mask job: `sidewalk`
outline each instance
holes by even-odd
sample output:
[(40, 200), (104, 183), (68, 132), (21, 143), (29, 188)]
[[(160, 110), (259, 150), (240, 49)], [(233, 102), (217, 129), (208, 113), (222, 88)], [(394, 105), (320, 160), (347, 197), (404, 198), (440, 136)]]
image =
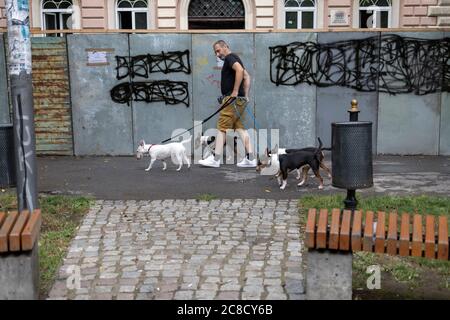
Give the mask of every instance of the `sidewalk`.
[[(150, 172), (143, 171), (148, 165), (149, 158), (139, 161), (132, 157), (38, 157), (39, 176), (38, 187), (39, 191), (54, 194), (66, 194), (89, 195), (102, 200), (153, 200), (176, 199), (195, 199), (201, 195), (211, 194), (220, 199), (296, 199), (304, 194), (316, 194), (345, 193), (346, 191), (332, 187), (330, 178), (323, 174), (325, 189), (320, 192), (315, 178), (309, 178), (306, 186), (298, 187), (293, 172), (289, 176), (286, 190), (281, 191), (275, 178), (267, 176), (261, 176), (253, 169), (239, 168), (234, 165), (223, 165), (219, 168), (206, 168), (195, 164), (188, 170), (185, 165), (180, 172), (175, 171), (175, 166), (169, 162), (167, 171), (163, 172), (161, 163), (156, 163)], [(379, 156), (374, 159), (374, 187), (356, 192), (375, 194), (427, 194), (450, 195), (450, 156), (441, 157), (425, 156)], [(326, 154), (327, 166), (331, 169), (330, 156)]]

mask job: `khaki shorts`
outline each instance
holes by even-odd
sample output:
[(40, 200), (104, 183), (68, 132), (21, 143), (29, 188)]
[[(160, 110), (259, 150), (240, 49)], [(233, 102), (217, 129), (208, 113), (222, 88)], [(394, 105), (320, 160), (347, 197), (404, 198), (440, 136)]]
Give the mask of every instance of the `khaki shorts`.
[[(247, 104), (247, 100), (243, 98), (238, 97), (235, 101), (220, 111), (218, 120), (217, 125), (217, 129), (224, 132), (228, 129), (245, 129), (245, 128), (241, 120), (245, 120), (245, 116), (244, 112)], [(226, 95), (223, 100), (222, 105), (226, 103), (231, 97)]]

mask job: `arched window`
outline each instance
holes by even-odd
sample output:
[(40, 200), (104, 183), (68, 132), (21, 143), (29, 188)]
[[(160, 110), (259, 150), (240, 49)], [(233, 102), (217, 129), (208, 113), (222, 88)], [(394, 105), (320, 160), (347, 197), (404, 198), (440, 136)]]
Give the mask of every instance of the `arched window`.
[(297, 29), (314, 28), (316, 27), (317, 13), (316, 0), (284, 0), (285, 18), (285, 29)]
[(189, 29), (245, 29), (245, 9), (241, 0), (217, 0), (213, 1), (207, 0), (192, 0), (189, 5), (188, 12), (188, 19)]
[(148, 0), (118, 0), (116, 9), (117, 15), (117, 29), (148, 29)]
[(391, 27), (392, 1), (390, 0), (359, 0), (359, 28), (387, 28)]
[[(57, 30), (72, 29), (72, 24), (73, 4), (72, 0), (43, 0), (41, 12), (42, 12), (42, 25), (44, 30)], [(55, 36), (60, 34), (49, 34), (49, 36)]]

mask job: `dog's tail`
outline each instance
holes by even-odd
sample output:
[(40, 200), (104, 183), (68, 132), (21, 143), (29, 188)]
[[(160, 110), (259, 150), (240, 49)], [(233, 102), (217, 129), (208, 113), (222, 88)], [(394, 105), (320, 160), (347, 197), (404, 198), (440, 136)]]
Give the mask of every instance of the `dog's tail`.
[(320, 140), (320, 136), (319, 138), (318, 136), (319, 146), (317, 149), (316, 153), (322, 151), (323, 144), (321, 138)]
[(323, 144), (321, 138), (320, 140), (320, 136), (319, 138), (318, 136), (319, 146), (316, 150), (315, 153), (315, 158), (316, 156), (318, 160), (320, 163), (320, 158), (322, 151)]

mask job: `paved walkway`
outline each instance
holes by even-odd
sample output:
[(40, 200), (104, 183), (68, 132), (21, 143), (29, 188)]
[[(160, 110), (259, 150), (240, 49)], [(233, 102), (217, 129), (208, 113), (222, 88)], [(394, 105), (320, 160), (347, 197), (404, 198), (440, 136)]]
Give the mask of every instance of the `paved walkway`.
[[(90, 195), (102, 200), (161, 200), (169, 198), (174, 199), (195, 199), (202, 194), (209, 193), (221, 199), (234, 199), (238, 198), (255, 199), (297, 199), (304, 194), (330, 194), (335, 193), (346, 194), (345, 190), (335, 188), (331, 186), (331, 180), (324, 174), (325, 190), (319, 191), (316, 178), (309, 178), (306, 186), (298, 187), (293, 173), (289, 175), (286, 190), (280, 190), (276, 180), (272, 177), (259, 175), (254, 169), (239, 168), (235, 165), (224, 165), (219, 168), (205, 168), (195, 164), (188, 171), (185, 167), (179, 172), (175, 171), (175, 166), (169, 162), (167, 171), (163, 172), (161, 163), (157, 163), (150, 173), (143, 170), (148, 166), (148, 158), (139, 161), (132, 157), (46, 157), (38, 158), (39, 178), (38, 184), (39, 192), (58, 194)], [(435, 157), (431, 156), (377, 156), (374, 160), (374, 187), (357, 191), (369, 194), (380, 194), (385, 193), (402, 195), (421, 194), (429, 194), (450, 195), (450, 156)], [(326, 153), (327, 165), (331, 168), (330, 155)]]
[[(50, 293), (50, 299), (241, 299), (271, 300), (290, 299), (304, 299), (304, 277), (302, 269), (302, 243), (300, 239), (300, 223), (296, 200), (237, 199), (205, 201), (187, 200), (122, 201), (96, 201), (84, 220), (77, 235), (72, 243), (57, 280)], [(76, 288), (76, 273), (81, 274), (80, 288)]]

